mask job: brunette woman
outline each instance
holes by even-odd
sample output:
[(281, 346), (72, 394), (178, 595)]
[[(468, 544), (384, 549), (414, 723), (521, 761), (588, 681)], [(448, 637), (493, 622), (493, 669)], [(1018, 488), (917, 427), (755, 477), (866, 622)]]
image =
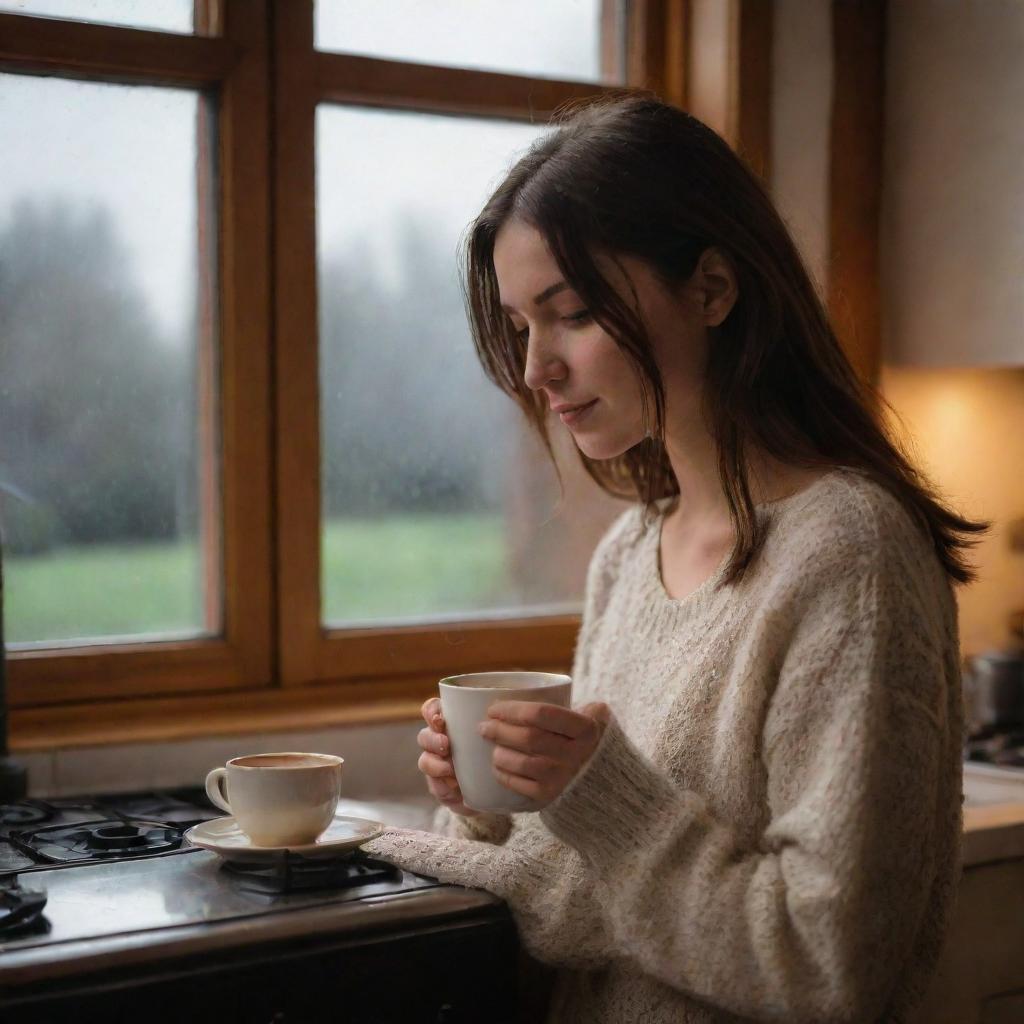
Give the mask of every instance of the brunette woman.
[(436, 698), (424, 704), (420, 767), (441, 804), (433, 832), (392, 830), (366, 846), (367, 851), (441, 880), (486, 888), (507, 900), (528, 953), (556, 970), (550, 1022), (903, 1022), (924, 991), (947, 929), (960, 869), (963, 722), (955, 586), (973, 578), (963, 552), (986, 527), (951, 511), (895, 440), (877, 395), (851, 370), (791, 237), (760, 182), (720, 138), (698, 120), (646, 94), (630, 94), (571, 110), (515, 164), (470, 228), (465, 249), (465, 284), (475, 345), (489, 378), (521, 406), (547, 443), (546, 416), (558, 409), (593, 480), (634, 503), (614, 521), (592, 555), (573, 667), (575, 708), (510, 702), (495, 705), (489, 725), (495, 770), (508, 787), (545, 803), (539, 814), (479, 815), (462, 803)]

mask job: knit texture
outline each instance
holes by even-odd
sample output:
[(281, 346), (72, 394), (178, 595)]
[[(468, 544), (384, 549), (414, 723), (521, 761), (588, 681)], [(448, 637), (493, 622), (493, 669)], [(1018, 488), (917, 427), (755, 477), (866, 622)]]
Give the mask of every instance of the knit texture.
[(527, 952), (556, 970), (548, 1020), (559, 1024), (772, 1021), (800, 1024), (902, 1022), (923, 995), (947, 930), (960, 872), (963, 720), (956, 603), (948, 578), (923, 530), (894, 496), (853, 469), (837, 468), (790, 498), (757, 507), (769, 524), (766, 544), (743, 581), (719, 588), (726, 562), (689, 596), (673, 600), (661, 584), (658, 549), (666, 502), (646, 528), (639, 504), (619, 515), (598, 544), (588, 570), (582, 621), (572, 668), (574, 706), (597, 700), (608, 702), (613, 717), (593, 755), (559, 798), (541, 812), (462, 818), (440, 807), (432, 831), (390, 830), (363, 847), (367, 852), (442, 881), (483, 888), (507, 901)]

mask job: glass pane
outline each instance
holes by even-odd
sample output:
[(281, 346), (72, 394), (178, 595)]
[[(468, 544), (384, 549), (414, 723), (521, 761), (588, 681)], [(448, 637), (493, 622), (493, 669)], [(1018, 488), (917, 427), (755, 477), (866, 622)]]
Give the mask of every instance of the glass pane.
[(460, 237), (517, 154), (544, 129), (485, 120), (322, 106), (317, 114), (317, 177), (322, 453), (322, 620), (328, 624), (422, 619), (578, 609), (589, 553), (615, 508), (578, 465), (567, 429), (555, 420), (554, 433), (568, 446), (561, 461), (568, 499), (560, 506), (555, 472), (514, 404), (485, 378), (474, 351), (457, 277), (456, 249)]
[(219, 551), (209, 532), (216, 521), (213, 414), (197, 400), (213, 386), (213, 257), (199, 258), (200, 244), (215, 224), (210, 195), (213, 112), (195, 91), (0, 74), (0, 143), (5, 157), (0, 192), (0, 518), (4, 534), (8, 642), (54, 644), (103, 638), (208, 634), (220, 632)]
[(194, 30), (194, 7), (196, 0), (0, 0), (0, 11), (86, 22), (94, 22), (145, 29), (192, 34)]
[(315, 45), (320, 49), (429, 64), (516, 73), (549, 78), (624, 85), (625, 0), (517, 0), (516, 4), (501, 0), (390, 0), (384, 5), (377, 0), (316, 0)]

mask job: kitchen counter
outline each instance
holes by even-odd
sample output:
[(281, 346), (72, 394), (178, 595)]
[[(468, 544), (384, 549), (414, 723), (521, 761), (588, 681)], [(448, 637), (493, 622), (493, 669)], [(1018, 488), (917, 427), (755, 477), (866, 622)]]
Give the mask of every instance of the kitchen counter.
[(963, 854), (965, 867), (1002, 860), (1024, 857), (1024, 802), (964, 807), (964, 823)]
[(1024, 858), (1024, 770), (1002, 768), (965, 761), (964, 770), (964, 819), (963, 854), (965, 867), (1015, 858)]

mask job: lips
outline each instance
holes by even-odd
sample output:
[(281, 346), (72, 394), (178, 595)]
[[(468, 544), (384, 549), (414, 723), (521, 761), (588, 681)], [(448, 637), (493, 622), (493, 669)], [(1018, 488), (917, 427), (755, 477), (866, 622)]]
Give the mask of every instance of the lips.
[(558, 413), (560, 418), (564, 424), (571, 425), (589, 414), (589, 412), (597, 402), (596, 399), (581, 406), (571, 407), (561, 407), (562, 411)]
[(597, 400), (591, 400), (591, 402), (574, 404), (565, 403), (551, 406), (552, 411), (559, 414), (568, 412), (572, 412), (578, 409), (581, 409)]

